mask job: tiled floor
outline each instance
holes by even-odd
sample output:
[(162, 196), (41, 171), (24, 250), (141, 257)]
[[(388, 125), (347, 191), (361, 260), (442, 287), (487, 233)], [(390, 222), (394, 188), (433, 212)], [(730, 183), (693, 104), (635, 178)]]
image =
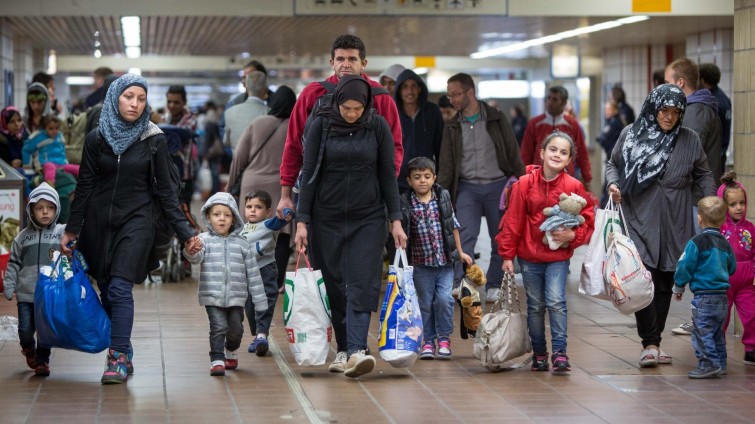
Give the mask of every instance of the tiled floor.
[[(728, 376), (713, 380), (689, 380), (685, 374), (696, 364), (688, 337), (672, 336), (669, 330), (689, 316), (689, 298), (673, 304), (663, 345), (674, 358), (674, 365), (639, 370), (637, 364), (640, 347), (632, 318), (621, 315), (605, 302), (586, 298), (576, 293), (580, 256), (572, 260), (572, 272), (569, 279), (569, 350), (573, 371), (568, 377), (519, 369), (493, 374), (482, 368), (472, 356), (472, 340), (453, 339), (454, 358), (450, 361), (417, 361), (410, 369), (394, 369), (378, 358), (377, 370), (354, 381), (327, 371), (327, 367), (304, 368), (296, 366), (286, 342), (279, 299), (271, 340), (271, 354), (261, 359), (245, 352), (240, 356), (240, 369), (221, 378), (209, 376), (208, 327), (204, 310), (197, 304), (195, 280), (178, 283), (140, 285), (135, 288), (136, 320), (133, 335), (136, 373), (123, 386), (102, 386), (99, 382), (104, 362), (104, 353), (94, 355), (62, 350), (53, 350), (50, 378), (36, 378), (26, 366), (17, 342), (0, 342), (0, 423), (255, 423), (281, 422), (346, 423), (664, 423), (753, 423), (751, 404), (755, 390), (755, 368), (743, 365), (743, 347), (730, 333)], [(16, 315), (15, 302), (0, 302), (0, 315)], [(373, 315), (372, 336), (377, 333), (377, 318)], [(247, 332), (243, 349), (252, 340)], [(375, 338), (369, 344), (377, 352)]]

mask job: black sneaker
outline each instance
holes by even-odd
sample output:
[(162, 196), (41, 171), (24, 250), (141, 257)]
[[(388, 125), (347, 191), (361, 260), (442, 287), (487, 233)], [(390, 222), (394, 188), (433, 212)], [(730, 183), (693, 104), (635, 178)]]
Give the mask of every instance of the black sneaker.
[(755, 365), (755, 350), (751, 350), (753, 351), (746, 351), (744, 358), (744, 363), (748, 365)]
[(543, 354), (533, 354), (532, 361), (531, 371), (549, 371), (548, 354), (547, 352)]
[(562, 373), (570, 372), (571, 370), (568, 356), (564, 353), (559, 351), (553, 354), (551, 358), (553, 365), (552, 372), (557, 374)]

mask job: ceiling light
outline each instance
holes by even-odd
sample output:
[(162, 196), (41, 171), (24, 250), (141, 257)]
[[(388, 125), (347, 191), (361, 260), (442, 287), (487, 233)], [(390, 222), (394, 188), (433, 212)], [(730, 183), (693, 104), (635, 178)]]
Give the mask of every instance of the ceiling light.
[(572, 30), (562, 32), (552, 35), (537, 38), (492, 49), (477, 52), (470, 55), (471, 58), (476, 59), (486, 58), (529, 48), (535, 46), (546, 44), (581, 35), (603, 30), (614, 28), (622, 25), (634, 23), (649, 19), (649, 16), (633, 16), (605, 22), (589, 26), (576, 28)]
[(99, 58), (103, 55), (102, 54), (100, 49), (95, 49), (93, 53), (93, 54), (95, 58)]
[(141, 68), (137, 68), (135, 67), (133, 68), (128, 68), (127, 73), (137, 75), (141, 75), (142, 73), (142, 72)]
[(64, 82), (68, 85), (92, 85), (94, 82), (94, 78), (91, 76), (67, 76)]
[(125, 47), (137, 47), (141, 46), (141, 31), (140, 18), (137, 16), (125, 16), (121, 18), (122, 34)]
[(48, 66), (46, 72), (48, 74), (53, 75), (57, 73), (57, 60), (56, 51), (54, 50), (49, 50), (48, 57)]
[(125, 53), (128, 58), (136, 58), (140, 57), (141, 53), (141, 48), (139, 47), (126, 47), (125, 49)]

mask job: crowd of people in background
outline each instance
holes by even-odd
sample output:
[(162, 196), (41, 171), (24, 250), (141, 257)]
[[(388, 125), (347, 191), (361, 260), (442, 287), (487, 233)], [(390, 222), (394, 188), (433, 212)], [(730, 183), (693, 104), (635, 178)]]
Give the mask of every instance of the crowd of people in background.
[[(123, 383), (133, 371), (133, 287), (158, 265), (151, 249), (154, 193), (175, 230), (187, 261), (201, 265), (200, 304), (206, 307), (210, 324), (211, 374), (218, 376), (236, 368), (245, 314), (255, 338), (248, 351), (265, 356), (270, 320), (292, 249), (308, 254), (314, 267), (322, 269), (332, 312), (337, 355), (328, 370), (354, 377), (370, 372), (376, 363), (366, 343), (371, 313), (377, 311), (385, 250), (408, 249), (426, 324), (422, 359), (451, 359), (449, 304), (452, 312), (451, 285), (463, 275), (463, 263), (470, 266), (484, 219), (491, 242), (484, 299), (497, 300), (504, 272), (515, 273), (515, 258), (524, 280), (534, 371), (568, 372), (565, 284), (573, 250), (588, 242), (593, 231), (594, 209), (611, 200), (622, 203), (630, 235), (654, 281), (654, 302), (635, 314), (641, 344), (640, 367), (672, 363), (672, 357), (661, 348), (679, 257), (697, 232), (698, 200), (714, 196), (725, 169), (731, 122), (731, 102), (718, 86), (721, 71), (713, 64), (698, 65), (684, 57), (653, 74), (653, 88), (636, 116), (621, 85), (612, 86), (604, 104), (605, 122), (596, 140), (605, 152), (605, 185), (591, 188), (594, 173), (583, 127), (569, 111), (569, 91), (554, 83), (546, 92), (544, 112), (528, 119), (525, 105), (513, 105), (508, 114), (479, 98), (472, 75), (458, 72), (447, 80), (447, 92), (433, 99), (424, 78), (400, 64), (392, 64), (373, 81), (366, 73), (366, 46), (356, 35), (342, 35), (334, 41), (330, 52), (333, 75), (307, 85), (298, 97), (290, 86), (271, 87), (264, 65), (252, 60), (242, 69), (244, 90), (223, 106), (208, 101), (197, 114), (189, 108), (185, 86), (169, 86), (161, 114), (146, 104), (147, 81), (136, 75), (116, 76), (109, 67), (94, 70), (94, 91), (83, 100), (87, 133), (79, 163), (69, 163), (60, 130), (63, 112), (52, 77), (40, 72), (29, 86), (23, 110), (9, 105), (0, 112), (0, 158), (16, 168), (40, 166), (45, 180), (54, 190), (58, 170), (79, 178), (60, 250), (70, 252), (67, 243), (75, 240), (88, 259), (113, 326), (103, 383)], [(587, 198), (580, 227), (555, 229), (550, 236), (561, 249), (551, 249), (542, 240), (543, 208), (555, 205), (562, 192)], [(165, 182), (168, 160), (178, 164), (185, 191), (175, 197), (164, 184), (151, 193), (150, 154), (158, 163), (157, 181)], [(718, 196), (727, 202), (731, 227), (740, 224), (743, 192), (730, 175)], [(189, 210), (199, 172), (205, 166), (212, 176), (198, 224)], [(217, 301), (219, 269), (231, 265), (240, 294), (227, 302)], [(22, 347), (30, 366), (49, 376), (49, 353), (40, 347), (36, 357), (27, 336)], [(703, 378), (726, 371), (725, 357), (701, 363)], [(545, 312), (550, 320), (552, 356), (548, 352), (545, 336)], [(686, 331), (702, 341), (694, 316)], [(700, 222), (711, 225), (709, 200)], [(500, 198), (509, 185), (511, 190), (505, 212)], [(114, 196), (124, 186), (134, 187), (128, 196)], [(755, 361), (755, 345), (748, 345), (748, 358)], [(745, 310), (749, 335), (754, 320)], [(239, 256), (228, 255), (223, 246), (240, 251)], [(728, 302), (741, 302), (741, 291)]]

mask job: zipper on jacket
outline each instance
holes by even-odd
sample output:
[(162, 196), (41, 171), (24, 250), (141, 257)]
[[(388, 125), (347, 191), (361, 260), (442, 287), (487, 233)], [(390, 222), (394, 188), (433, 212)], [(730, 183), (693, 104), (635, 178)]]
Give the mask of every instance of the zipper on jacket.
[(224, 249), (224, 285), (223, 283), (224, 299), (223, 306), (228, 308), (229, 304), (230, 292), (229, 288), (230, 280), (230, 265), (228, 254), (228, 237), (223, 237)]
[[(108, 224), (111, 224), (112, 220), (112, 216), (113, 206), (114, 201), (118, 183), (120, 170), (120, 165), (121, 155), (118, 155), (117, 158), (116, 177), (112, 192), (108, 215)], [(106, 247), (105, 254), (105, 264), (110, 265), (110, 247), (111, 241), (112, 231), (107, 231)]]

